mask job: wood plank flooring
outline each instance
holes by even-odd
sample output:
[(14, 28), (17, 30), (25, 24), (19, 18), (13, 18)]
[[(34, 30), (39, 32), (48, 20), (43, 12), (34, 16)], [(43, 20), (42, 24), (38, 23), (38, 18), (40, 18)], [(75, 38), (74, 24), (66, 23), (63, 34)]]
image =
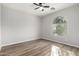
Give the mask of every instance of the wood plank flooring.
[[(79, 56), (79, 48), (77, 48), (66, 45), (55, 42), (50, 41), (42, 39), (38, 39), (40, 40), (35, 40), (21, 43), (8, 46), (3, 47), (1, 51), (0, 52), (0, 56), (54, 56), (54, 52), (55, 54), (54, 49), (55, 49), (54, 46), (58, 48), (61, 52), (60, 54), (59, 52), (59, 56)], [(56, 48), (56, 50), (57, 50), (57, 49)]]

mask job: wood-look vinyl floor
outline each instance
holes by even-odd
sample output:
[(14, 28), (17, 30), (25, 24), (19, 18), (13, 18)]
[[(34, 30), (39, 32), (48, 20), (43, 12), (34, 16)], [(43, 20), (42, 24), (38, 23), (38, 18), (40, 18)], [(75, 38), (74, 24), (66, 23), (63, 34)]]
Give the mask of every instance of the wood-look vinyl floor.
[[(56, 42), (48, 41), (49, 40), (39, 39), (39, 40), (33, 40), (33, 41), (23, 42), (24, 43), (14, 44), (14, 45), (6, 46), (2, 48), (2, 50), (0, 51), (0, 56), (54, 56), (54, 53), (56, 55), (57, 51), (61, 51), (61, 53), (60, 52), (58, 52), (60, 56), (79, 56), (79, 48), (71, 47), (72, 46), (64, 45), (64, 44), (61, 44)], [(55, 50), (55, 47), (57, 47), (57, 49)], [(58, 49), (58, 50), (57, 49)], [(57, 51), (56, 50), (57, 50)], [(58, 55), (58, 54), (57, 54)]]

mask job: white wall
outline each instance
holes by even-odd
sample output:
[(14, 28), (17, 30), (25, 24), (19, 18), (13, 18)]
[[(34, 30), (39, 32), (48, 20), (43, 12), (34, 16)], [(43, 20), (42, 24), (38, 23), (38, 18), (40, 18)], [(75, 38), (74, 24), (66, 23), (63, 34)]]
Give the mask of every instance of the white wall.
[[(49, 15), (45, 16), (43, 20), (42, 19), (43, 24), (42, 22), (42, 27), (41, 38), (47, 39), (58, 42), (66, 44), (77, 47), (79, 47), (79, 5), (77, 5), (75, 6), (61, 10), (62, 11), (58, 11)], [(67, 22), (67, 33), (63, 36), (59, 36), (55, 37), (53, 33), (53, 28), (52, 30), (53, 24), (52, 25), (53, 21), (57, 16), (63, 16), (64, 18)]]
[(39, 31), (40, 25), (40, 21), (37, 16), (32, 15), (22, 12), (18, 10), (16, 10), (9, 8), (3, 6), (2, 9), (3, 10), (2, 15), (2, 44), (3, 46), (17, 43), (27, 41), (34, 40), (39, 38)]
[(1, 3), (0, 5), (0, 50), (1, 48)]
[[(59, 42), (73, 46), (79, 47), (79, 42), (78, 37), (79, 39), (79, 33), (78, 35), (79, 31), (79, 25), (78, 27), (79, 23), (79, 5), (77, 6), (75, 6), (70, 8), (64, 9), (60, 11), (53, 13), (44, 17), (44, 19), (41, 19), (41, 24), (40, 22), (40, 18), (36, 17), (38, 16), (31, 15), (27, 13), (22, 12), (18, 10), (16, 10), (2, 6), (2, 18), (1, 25), (1, 29), (2, 35), (1, 33), (2, 37), (2, 43), (1, 41), (2, 46), (13, 44), (21, 42), (28, 41), (40, 38), (48, 39), (50, 40)], [(52, 24), (53, 20), (58, 16), (64, 16), (64, 17), (67, 21), (67, 34), (65, 34), (64, 36), (60, 36), (56, 37), (53, 35), (52, 25), (53, 26)], [(41, 25), (41, 29), (40, 27)]]

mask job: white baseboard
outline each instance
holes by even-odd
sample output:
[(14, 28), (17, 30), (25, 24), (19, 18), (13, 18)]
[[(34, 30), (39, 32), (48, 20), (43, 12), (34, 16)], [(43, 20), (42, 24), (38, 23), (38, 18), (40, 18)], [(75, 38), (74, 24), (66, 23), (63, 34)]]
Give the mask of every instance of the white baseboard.
[(1, 50), (2, 46), (1, 43), (1, 39), (0, 41), (0, 52)]
[(70, 44), (65, 42), (62, 42), (55, 40), (47, 38), (43, 38), (45, 37), (41, 38), (44, 39), (56, 42), (67, 45), (72, 46), (78, 48), (79, 48), (79, 46), (77, 45)]
[(21, 41), (16, 42), (5, 44), (3, 44), (2, 47), (5, 46), (12, 45), (24, 42), (35, 40), (40, 39), (38, 38), (30, 38), (32, 39)]
[[(31, 39), (23, 41), (16, 42), (7, 44), (1, 45), (0, 50), (1, 48), (1, 47), (11, 45), (20, 43), (30, 41), (39, 39), (41, 38), (31, 38)], [(42, 37), (41, 39), (44, 39), (56, 42), (60, 43), (71, 46), (79, 48), (79, 46), (75, 45), (72, 45), (68, 43), (63, 42), (65, 43), (55, 40), (54, 40), (47, 38)]]

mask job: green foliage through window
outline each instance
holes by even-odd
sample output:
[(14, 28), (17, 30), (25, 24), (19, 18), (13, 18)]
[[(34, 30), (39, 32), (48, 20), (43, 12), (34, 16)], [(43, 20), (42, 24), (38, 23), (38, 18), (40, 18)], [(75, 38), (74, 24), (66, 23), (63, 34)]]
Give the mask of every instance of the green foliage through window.
[(56, 30), (54, 30), (54, 33), (58, 35), (64, 35), (65, 30), (66, 28), (65, 27), (66, 21), (62, 19), (64, 18), (62, 17), (58, 17), (54, 20), (54, 24), (56, 25)]

